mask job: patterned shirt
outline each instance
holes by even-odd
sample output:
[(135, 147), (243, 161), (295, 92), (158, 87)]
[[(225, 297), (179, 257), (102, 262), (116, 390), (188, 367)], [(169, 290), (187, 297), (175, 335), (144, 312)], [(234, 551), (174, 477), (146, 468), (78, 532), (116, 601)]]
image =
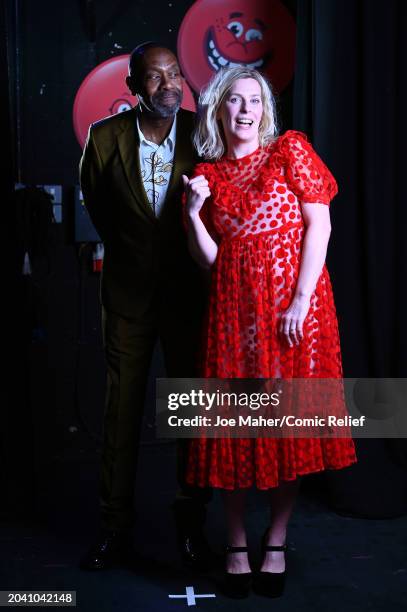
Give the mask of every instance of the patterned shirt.
[(146, 139), (140, 129), (138, 118), (137, 119), (137, 127), (140, 145), (139, 149), (140, 169), (145, 192), (154, 212), (155, 216), (160, 216), (167, 191), (173, 167), (176, 132), (176, 115), (175, 117), (170, 132), (164, 141), (159, 145)]

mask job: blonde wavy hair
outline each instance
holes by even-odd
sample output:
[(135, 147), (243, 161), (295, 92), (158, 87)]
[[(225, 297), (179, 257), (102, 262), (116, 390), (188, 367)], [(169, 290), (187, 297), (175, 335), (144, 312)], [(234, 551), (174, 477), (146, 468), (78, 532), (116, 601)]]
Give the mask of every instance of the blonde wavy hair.
[(193, 143), (199, 155), (206, 159), (219, 159), (225, 153), (225, 140), (222, 126), (216, 116), (226, 94), (236, 80), (248, 78), (254, 79), (260, 84), (263, 107), (263, 114), (259, 126), (259, 140), (260, 146), (265, 146), (278, 135), (276, 104), (271, 85), (259, 71), (242, 65), (229, 68), (223, 68), (218, 71), (201, 92), (198, 104), (198, 122), (192, 137)]

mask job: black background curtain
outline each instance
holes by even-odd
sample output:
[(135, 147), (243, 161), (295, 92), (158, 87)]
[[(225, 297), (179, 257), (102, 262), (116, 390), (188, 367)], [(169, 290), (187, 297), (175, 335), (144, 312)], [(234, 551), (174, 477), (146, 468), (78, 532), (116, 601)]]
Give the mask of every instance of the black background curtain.
[(370, 376), (374, 377), (407, 376), (407, 327), (405, 323), (407, 264), (407, 211), (404, 185), (407, 163), (407, 95), (406, 90), (407, 66), (407, 5), (406, 1), (356, 0), (299, 0), (297, 14), (298, 33), (293, 108), (293, 125), (309, 134), (320, 154), (334, 171), (340, 191), (332, 205), (333, 230), (328, 258), (329, 269), (335, 285), (335, 297), (340, 321), (345, 375), (353, 377)]
[[(297, 0), (297, 47), (293, 107), (293, 126), (308, 133), (319, 153), (333, 171), (339, 186), (339, 193), (331, 205), (332, 231), (327, 263), (333, 283), (340, 327), (345, 377), (407, 377), (406, 283), (407, 279), (407, 210), (404, 184), (407, 165), (407, 90), (407, 3), (403, 0), (384, 1), (380, 0)], [(407, 456), (405, 439), (365, 440), (356, 440), (359, 463), (352, 470), (324, 475), (330, 486), (333, 504), (345, 513), (374, 517), (391, 516), (407, 512)]]
[(0, 74), (1, 78), (0, 125), (2, 152), (0, 167), (1, 183), (2, 224), (1, 239), (2, 267), (1, 280), (2, 308), (1, 335), (2, 357), (1, 373), (0, 462), (0, 517), (11, 510), (13, 516), (24, 513), (31, 507), (34, 496), (32, 430), (32, 413), (28, 395), (29, 391), (29, 358), (27, 336), (29, 325), (25, 306), (27, 297), (19, 267), (19, 249), (14, 202), (13, 197), (15, 177), (15, 134), (13, 130), (15, 111), (10, 87), (13, 64), (9, 49), (14, 43), (13, 32), (8, 28), (4, 4), (0, 10)]

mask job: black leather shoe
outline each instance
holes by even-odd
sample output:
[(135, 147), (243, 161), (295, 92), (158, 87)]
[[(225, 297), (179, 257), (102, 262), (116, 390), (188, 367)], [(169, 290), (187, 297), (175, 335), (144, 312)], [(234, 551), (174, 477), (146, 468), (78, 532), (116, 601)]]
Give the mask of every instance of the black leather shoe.
[(178, 549), (184, 565), (188, 568), (204, 572), (215, 569), (221, 561), (219, 556), (216, 555), (210, 548), (202, 532), (201, 534), (194, 533), (178, 537)]
[(206, 516), (206, 509), (204, 504), (199, 503), (186, 499), (188, 500), (176, 500), (172, 506), (173, 514), (175, 520), (178, 550), (185, 566), (200, 571), (207, 571), (216, 568), (221, 562), (221, 557), (215, 554), (211, 549), (207, 541), (203, 530), (203, 526)]
[(99, 570), (108, 569), (115, 566), (127, 565), (131, 560), (133, 551), (130, 532), (126, 531), (103, 530), (96, 541), (80, 561), (80, 568), (86, 570)]

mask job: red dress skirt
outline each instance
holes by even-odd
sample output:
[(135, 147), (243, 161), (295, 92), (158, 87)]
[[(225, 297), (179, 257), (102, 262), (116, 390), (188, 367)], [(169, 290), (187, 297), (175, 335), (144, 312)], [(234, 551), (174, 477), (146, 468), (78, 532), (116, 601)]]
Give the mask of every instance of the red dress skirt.
[[(214, 163), (201, 163), (195, 169), (194, 176), (203, 174), (209, 182), (212, 197), (207, 199), (201, 212), (201, 217), (209, 231), (219, 244), (217, 257), (213, 267), (201, 376), (211, 378), (342, 378), (342, 368), (337, 319), (329, 275), (325, 265), (311, 298), (310, 308), (304, 323), (304, 339), (292, 348), (278, 332), (279, 317), (289, 305), (294, 294), (299, 271), (305, 230), (300, 203), (320, 203), (328, 205), (337, 192), (335, 179), (309, 143), (305, 134), (290, 130), (265, 147), (237, 160), (224, 158)], [(352, 438), (201, 438), (189, 441), (186, 474), (186, 481), (193, 486), (233, 489), (254, 486), (260, 489), (267, 489), (309, 473), (346, 467), (357, 461)]]

